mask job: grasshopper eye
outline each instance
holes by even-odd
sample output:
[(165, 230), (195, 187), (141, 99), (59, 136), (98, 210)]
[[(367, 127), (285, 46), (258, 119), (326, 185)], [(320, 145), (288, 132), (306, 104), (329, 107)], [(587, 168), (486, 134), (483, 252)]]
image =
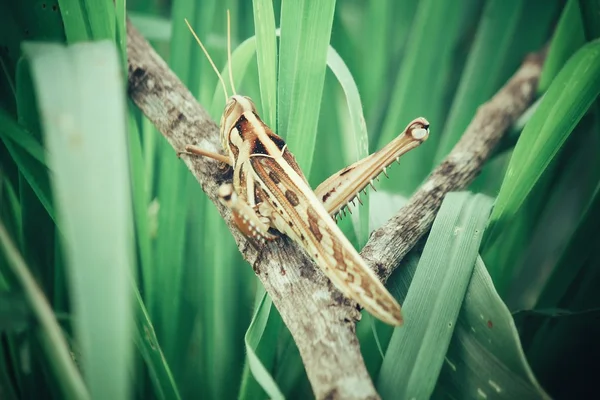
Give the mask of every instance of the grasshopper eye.
[(252, 112), (256, 113), (257, 111), (255, 105), (253, 101), (250, 97), (246, 96), (243, 97), (248, 101), (248, 102), (251, 106), (251, 108)]

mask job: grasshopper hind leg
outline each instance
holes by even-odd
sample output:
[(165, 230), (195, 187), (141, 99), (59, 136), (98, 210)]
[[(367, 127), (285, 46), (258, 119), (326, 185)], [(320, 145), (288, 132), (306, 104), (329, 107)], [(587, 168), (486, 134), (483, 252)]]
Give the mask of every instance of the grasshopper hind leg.
[(395, 161), (399, 161), (400, 157), (426, 140), (429, 134), (429, 124), (425, 118), (417, 118), (410, 123), (401, 134), (380, 150), (332, 175), (315, 189), (315, 193), (322, 202), (328, 213), (334, 216), (344, 209), (348, 203), (358, 198), (359, 192), (370, 185), (374, 188), (373, 181), (382, 173), (387, 175), (386, 168)]

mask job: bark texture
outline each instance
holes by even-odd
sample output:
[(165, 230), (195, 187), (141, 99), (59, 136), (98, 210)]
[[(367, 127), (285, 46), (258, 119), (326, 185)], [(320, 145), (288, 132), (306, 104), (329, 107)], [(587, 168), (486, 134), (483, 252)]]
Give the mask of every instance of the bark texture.
[[(333, 286), (302, 249), (286, 238), (269, 243), (258, 251), (241, 235), (232, 223), (230, 213), (217, 199), (217, 188), (224, 180), (223, 172), (215, 161), (202, 157), (181, 157), (226, 221), (244, 257), (253, 267), (297, 344), (316, 398), (321, 399), (375, 399), (379, 397), (365, 367), (355, 332), (355, 323), (361, 317), (356, 304), (343, 297)], [(506, 86), (491, 100), (481, 107), (464, 136), (444, 162), (435, 170), (406, 206), (382, 228), (375, 231), (361, 253), (369, 265), (385, 280), (398, 265), (401, 259), (429, 229), (444, 196), (447, 192), (465, 188), (475, 177), (506, 129), (519, 117), (533, 99), (542, 61), (540, 57), (528, 59)], [(128, 67), (128, 93), (135, 103), (154, 124), (174, 148), (174, 153), (184, 148), (186, 144), (194, 144), (209, 151), (220, 152), (219, 130), (208, 114), (133, 26), (129, 22), (127, 31)]]

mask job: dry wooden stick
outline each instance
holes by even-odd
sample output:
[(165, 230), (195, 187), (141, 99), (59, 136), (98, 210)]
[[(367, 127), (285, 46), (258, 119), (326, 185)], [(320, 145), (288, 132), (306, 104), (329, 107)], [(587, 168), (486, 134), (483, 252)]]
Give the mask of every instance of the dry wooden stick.
[(382, 280), (386, 281), (400, 261), (425, 233), (429, 231), (438, 210), (446, 193), (466, 189), (480, 172), (485, 162), (492, 154), (496, 146), (508, 129), (523, 113), (534, 99), (541, 70), (545, 56), (545, 51), (529, 56), (513, 76), (490, 100), (479, 107), (476, 114), (463, 135), (450, 153), (430, 175), (400, 211), (382, 227), (374, 231), (361, 253), (362, 258), (377, 271)]
[[(355, 332), (355, 323), (360, 317), (356, 305), (343, 297), (303, 251), (286, 238), (266, 244), (258, 253), (231, 223), (231, 215), (219, 202), (216, 195), (218, 186), (224, 179), (222, 172), (214, 161), (201, 157), (185, 157), (183, 160), (226, 221), (244, 257), (253, 267), (297, 344), (316, 398), (372, 399), (379, 398), (364, 364)], [(522, 113), (533, 97), (540, 70), (541, 59), (529, 59), (497, 96), (481, 108), (466, 134), (449, 157), (430, 177), (405, 208), (386, 225), (374, 233), (362, 253), (367, 261), (383, 278), (387, 278), (400, 260), (419, 238), (429, 230), (431, 223), (445, 193), (465, 187), (472, 181), (507, 127)], [(128, 23), (127, 33), (129, 65), (128, 88), (130, 97), (162, 133), (176, 151), (182, 150), (186, 144), (195, 144), (204, 149), (215, 152), (220, 152), (218, 127), (191, 94), (139, 33)]]

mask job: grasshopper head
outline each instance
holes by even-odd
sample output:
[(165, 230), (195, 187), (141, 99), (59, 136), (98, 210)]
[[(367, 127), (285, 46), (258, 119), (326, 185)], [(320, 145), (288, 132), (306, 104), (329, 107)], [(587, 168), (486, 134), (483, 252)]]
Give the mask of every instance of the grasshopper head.
[[(239, 127), (244, 114), (251, 113), (256, 115), (256, 108), (252, 100), (248, 96), (232, 95), (227, 102), (220, 123), (220, 135), (223, 148), (227, 151), (232, 151), (229, 148), (229, 143), (235, 144), (241, 140), (240, 136)], [(233, 129), (237, 127), (239, 129)]]

